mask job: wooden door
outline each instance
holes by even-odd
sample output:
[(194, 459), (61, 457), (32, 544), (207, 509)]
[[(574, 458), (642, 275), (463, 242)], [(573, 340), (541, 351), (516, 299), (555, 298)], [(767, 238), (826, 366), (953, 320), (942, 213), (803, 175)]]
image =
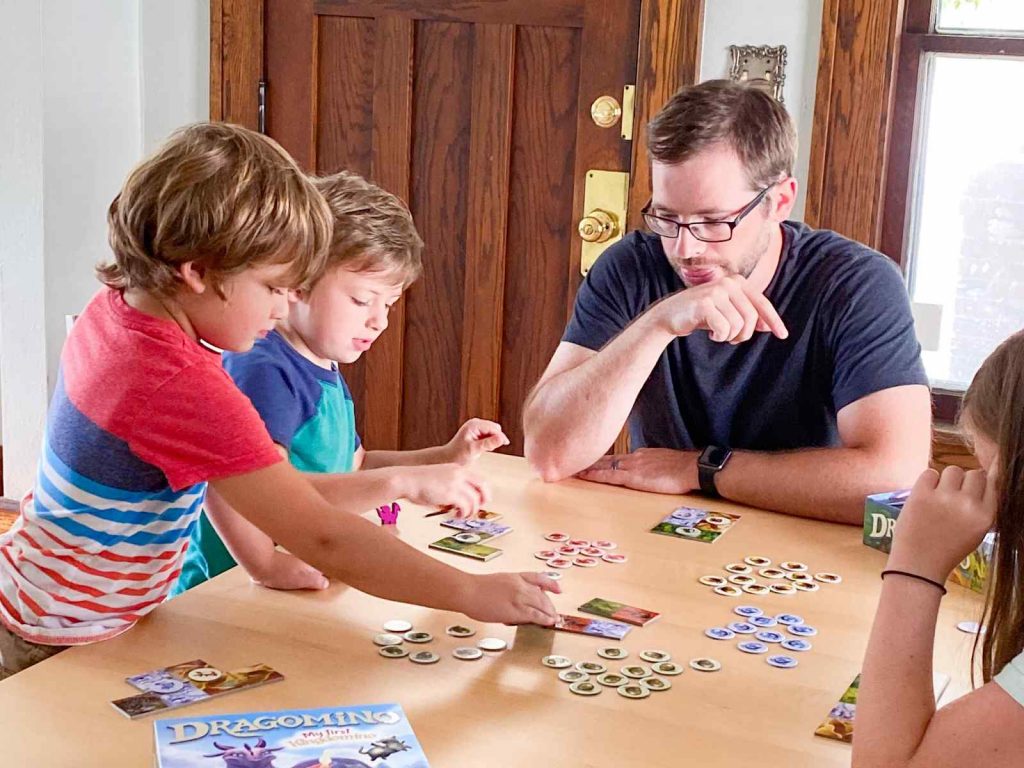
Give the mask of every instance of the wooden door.
[[(212, 117), (231, 118), (223, 103), (259, 67), (265, 84), (265, 131), (289, 149), (303, 167), (323, 174), (349, 168), (407, 200), (425, 243), (424, 274), (392, 312), (391, 326), (362, 361), (343, 370), (355, 398), (360, 432), (368, 448), (417, 448), (445, 442), (465, 419), (475, 415), (500, 421), (511, 438), (510, 452), (522, 453), (522, 404), (559, 342), (579, 282), (580, 244), (575, 225), (582, 214), (584, 178), (588, 169), (629, 171), (638, 151), (618, 130), (597, 127), (590, 115), (590, 104), (605, 93), (621, 100), (624, 85), (636, 83), (639, 53), (642, 82), (659, 103), (681, 82), (692, 81), (699, 55), (700, 0), (670, 7), (650, 0), (497, 0), (482, 2), (406, 0), (270, 0), (213, 4)], [(645, 24), (671, 43), (659, 52), (639, 45), (642, 12)], [(259, 23), (262, 60), (236, 55)], [(633, 214), (646, 194), (646, 161), (640, 156), (642, 188), (629, 196)], [(650, 71), (662, 58), (683, 53), (683, 60), (664, 62), (665, 74)], [(252, 114), (251, 95), (234, 96)], [(640, 105), (638, 121), (650, 110)]]

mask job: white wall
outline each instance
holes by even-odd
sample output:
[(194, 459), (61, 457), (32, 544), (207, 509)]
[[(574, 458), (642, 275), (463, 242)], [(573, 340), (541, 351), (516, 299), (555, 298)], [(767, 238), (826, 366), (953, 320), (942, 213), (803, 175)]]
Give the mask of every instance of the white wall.
[(75, 0), (0, 0), (0, 91), (6, 108), (0, 127), (0, 408), (3, 418), (5, 496), (16, 497), (31, 488), (48, 397), (53, 386), (65, 333), (64, 315), (78, 313), (99, 287), (93, 273), (94, 264), (108, 257), (105, 214), (128, 171), (173, 128), (208, 117), (209, 0), (107, 0), (98, 4)]
[[(729, 69), (729, 45), (786, 45), (788, 54), (783, 99), (797, 126), (799, 145), (796, 174), (802, 190), (806, 185), (820, 40), (823, 0), (777, 0), (771, 3), (764, 0), (706, 0), (700, 80), (727, 78)], [(803, 219), (804, 197), (800, 194), (793, 215), (793, 219)]]

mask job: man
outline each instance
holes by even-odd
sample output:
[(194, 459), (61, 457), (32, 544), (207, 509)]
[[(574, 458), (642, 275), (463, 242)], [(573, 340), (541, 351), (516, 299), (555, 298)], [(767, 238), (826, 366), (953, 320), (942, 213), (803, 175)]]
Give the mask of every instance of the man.
[[(571, 477), (676, 495), (697, 490), (746, 504), (811, 517), (857, 524), (866, 494), (909, 486), (927, 464), (930, 442), (929, 394), (905, 289), (898, 269), (887, 257), (836, 234), (788, 221), (798, 190), (792, 174), (796, 151), (796, 133), (783, 107), (759, 90), (722, 81), (712, 81), (680, 90), (648, 125), (653, 195), (643, 214), (649, 233), (634, 232), (605, 251), (579, 289), (572, 319), (545, 373), (527, 401), (524, 417), (527, 459), (546, 481)], [(603, 457), (628, 417), (633, 454)]]

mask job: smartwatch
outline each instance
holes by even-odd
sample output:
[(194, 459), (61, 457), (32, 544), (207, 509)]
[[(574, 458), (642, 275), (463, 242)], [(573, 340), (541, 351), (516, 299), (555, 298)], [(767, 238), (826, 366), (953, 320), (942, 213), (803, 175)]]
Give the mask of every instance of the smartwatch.
[(698, 474), (700, 489), (706, 495), (713, 497), (719, 497), (715, 482), (715, 475), (726, 466), (733, 452), (729, 449), (717, 446), (707, 446), (701, 453), (698, 459)]

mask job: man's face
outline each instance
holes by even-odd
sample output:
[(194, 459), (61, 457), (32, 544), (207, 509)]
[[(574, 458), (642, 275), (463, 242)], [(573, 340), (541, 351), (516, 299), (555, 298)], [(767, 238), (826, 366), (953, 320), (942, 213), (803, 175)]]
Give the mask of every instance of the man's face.
[[(686, 223), (716, 220), (732, 221), (762, 190), (751, 187), (739, 158), (729, 146), (715, 145), (680, 164), (666, 165), (656, 161), (652, 163), (652, 194), (651, 213)], [(732, 238), (725, 242), (710, 243), (698, 240), (684, 228), (676, 238), (661, 237), (661, 241), (668, 260), (687, 287), (715, 281), (728, 274), (739, 274), (748, 278), (769, 247), (772, 232), (781, 220), (771, 214), (774, 203), (772, 190), (763, 202), (745, 216), (732, 232)]]

